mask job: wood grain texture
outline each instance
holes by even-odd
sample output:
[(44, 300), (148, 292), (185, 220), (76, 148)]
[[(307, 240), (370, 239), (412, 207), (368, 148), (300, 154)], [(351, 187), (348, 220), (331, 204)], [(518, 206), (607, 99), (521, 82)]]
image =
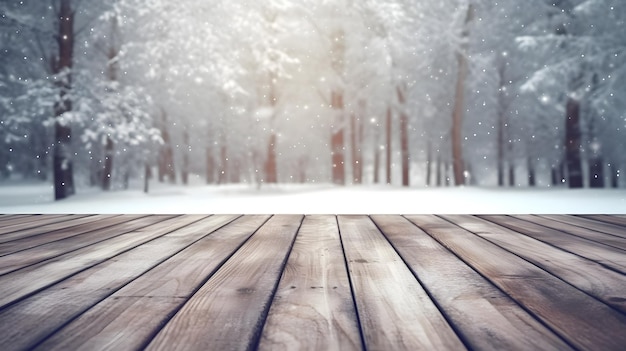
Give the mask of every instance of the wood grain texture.
[[(624, 254), (626, 254), (626, 238), (622, 238), (609, 234), (596, 231), (567, 223), (558, 222), (542, 217), (530, 215), (517, 215), (512, 217), (520, 219), (543, 226), (549, 228), (565, 232), (589, 240), (602, 244), (611, 246), (625, 251)], [(624, 228), (624, 233), (626, 236), (626, 228)]]
[(626, 313), (626, 276), (606, 268), (596, 262), (562, 250), (555, 247), (479, 218), (467, 216), (443, 216), (444, 218), (517, 255), (532, 263), (583, 291), (620, 311)]
[(6, 274), (26, 267), (41, 262), (51, 259), (114, 237), (143, 228), (153, 223), (150, 219), (146, 220), (141, 217), (131, 216), (133, 217), (120, 219), (115, 222), (122, 222), (111, 226), (106, 226), (102, 229), (97, 229), (91, 232), (61, 240), (55, 241), (11, 254), (0, 257), (0, 275)]
[(74, 221), (81, 219), (89, 221), (90, 215), (66, 215), (68, 216), (48, 217), (36, 217), (31, 220), (18, 224), (3, 226), (0, 227), (0, 242), (5, 242), (28, 236), (43, 234), (55, 229), (72, 227), (76, 222)]
[[(621, 238), (626, 239), (626, 227), (617, 224), (613, 224), (607, 221), (602, 221), (596, 220), (597, 216), (584, 216), (552, 215), (541, 215), (541, 217), (558, 222), (579, 226), (583, 228), (605, 233), (613, 235)], [(612, 219), (618, 218), (615, 216), (606, 216)]]
[[(172, 221), (164, 221), (153, 226), (152, 231), (160, 233), (161, 236), (94, 266), (64, 280), (39, 293), (25, 299), (0, 312), (0, 324), (11, 321), (13, 327), (0, 330), (0, 342), (10, 346), (8, 350), (30, 349), (53, 332), (59, 329), (94, 306), (100, 301), (135, 279), (171, 257), (221, 225), (231, 220), (233, 216), (214, 216), (199, 221), (203, 216), (179, 216), (177, 225)], [(171, 236), (167, 233), (185, 234), (177, 237)]]
[(551, 329), (576, 348), (590, 350), (622, 350), (626, 342), (626, 316), (536, 266), (484, 239), (443, 219), (432, 216), (415, 216), (405, 216), (443, 245), (453, 252), (474, 269), (515, 300), (543, 322)]
[(62, 214), (55, 215), (4, 215), (0, 220), (0, 229), (11, 225), (25, 223), (35, 223), (40, 220), (52, 220), (57, 219), (60, 221), (66, 220), (72, 215)]
[(356, 350), (362, 347), (353, 301), (336, 220), (334, 216), (306, 216), (303, 222), (288, 260), (266, 322), (259, 347), (260, 350)]
[(617, 271), (626, 274), (626, 255), (623, 250), (615, 248), (610, 246), (556, 230), (508, 216), (497, 216), (482, 216), (480, 217), (513, 230), (572, 253), (588, 258)]
[(146, 350), (244, 350), (255, 347), (281, 273), (303, 216), (293, 215), (276, 215), (264, 224), (188, 301), (156, 336), (148, 346)]
[(5, 306), (83, 270), (93, 266), (119, 254), (167, 233), (170, 226), (176, 226), (180, 223), (184, 224), (185, 219), (170, 218), (173, 216), (152, 216), (141, 219), (147, 225), (153, 225), (152, 229), (143, 232), (137, 231), (124, 234), (94, 245), (89, 246), (19, 270), (0, 276), (0, 308)]
[[(191, 224), (168, 234), (134, 250), (136, 255), (126, 254), (118, 259), (117, 264), (105, 265), (97, 274), (111, 274), (113, 270), (129, 264), (137, 263), (137, 253), (143, 251), (141, 262), (140, 269), (145, 270), (143, 274), (97, 304), (62, 328), (52, 336), (36, 347), (41, 350), (139, 349), (163, 324), (206, 278), (225, 257), (238, 245), (238, 241), (245, 240), (265, 219), (261, 216), (247, 216), (231, 222), (237, 216), (229, 215), (216, 215)], [(235, 225), (235, 231), (229, 228), (237, 222), (249, 223), (253, 229), (246, 235), (243, 226)], [(232, 241), (231, 247), (221, 240)], [(152, 268), (148, 270), (148, 265), (157, 265)], [(113, 288), (121, 286), (117, 283)], [(176, 276), (172, 272), (179, 272)]]
[(338, 216), (338, 222), (347, 262), (357, 310), (361, 326), (366, 348), (374, 350), (413, 350), (422, 349), (429, 350), (446, 349), (461, 350), (465, 347), (448, 323), (409, 270), (371, 220), (365, 216)]
[(567, 350), (572, 348), (500, 290), (469, 267), (451, 252), (402, 216), (371, 216), (374, 221), (405, 261), (443, 311), (470, 348), (477, 350)]
[(606, 215), (580, 215), (580, 217), (594, 220), (612, 224), (624, 227), (626, 227), (626, 216), (622, 215), (610, 215), (612, 216)]
[(55, 230), (39, 235), (17, 239), (9, 242), (0, 243), (0, 257), (11, 254), (45, 245), (56, 244), (62, 247), (66, 247), (68, 252), (72, 250), (74, 241), (78, 241), (85, 240), (83, 234), (93, 232), (99, 229), (109, 227), (121, 223), (127, 222), (137, 218), (145, 217), (146, 216), (126, 215), (113, 216), (107, 215), (93, 215), (93, 221), (73, 226), (69, 228), (63, 228)]

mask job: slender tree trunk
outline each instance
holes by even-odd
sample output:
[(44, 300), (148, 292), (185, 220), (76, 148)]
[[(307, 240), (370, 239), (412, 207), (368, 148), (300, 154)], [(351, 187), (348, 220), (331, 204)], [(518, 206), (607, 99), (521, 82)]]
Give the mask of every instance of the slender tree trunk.
[(558, 169), (556, 165), (552, 165), (551, 168), (551, 184), (552, 186), (556, 186), (560, 184)]
[(436, 185), (437, 187), (441, 187), (442, 185), (442, 162), (440, 154), (439, 153), (437, 157), (436, 170)]
[(445, 174), (445, 185), (446, 187), (450, 186), (451, 182), (450, 175), (450, 164), (447, 162), (445, 162), (444, 170)]
[(266, 176), (265, 183), (277, 183), (278, 179), (277, 178), (277, 171), (276, 148), (276, 143), (277, 139), (276, 132), (272, 131), (268, 142), (267, 159), (265, 163), (265, 172)]
[(516, 186), (515, 173), (515, 166), (513, 162), (511, 161), (510, 160), (508, 167), (508, 177), (509, 185), (510, 187), (514, 187)]
[(464, 28), (462, 34), (462, 47), (457, 54), (458, 69), (452, 120), (452, 128), (451, 132), (452, 138), (452, 154), (454, 179), (455, 185), (463, 185), (465, 182), (465, 172), (463, 156), (463, 138), (462, 134), (463, 122), (464, 96), (465, 83), (468, 67), (466, 55), (467, 53), (467, 42), (469, 35), (469, 22), (471, 21), (473, 9), (471, 5), (468, 6)]
[(60, 89), (60, 96), (54, 107), (56, 119), (55, 124), (55, 145), (53, 153), (53, 171), (54, 177), (55, 199), (60, 200), (75, 194), (73, 171), (72, 148), (72, 133), (70, 125), (62, 120), (65, 114), (72, 110), (72, 105), (69, 95), (72, 85), (72, 75), (74, 40), (74, 12), (71, 6), (71, 0), (61, 0), (59, 10), (57, 41), (59, 50), (58, 57), (53, 60), (53, 72), (61, 76), (56, 86)]
[(390, 106), (387, 108), (385, 129), (386, 135), (385, 141), (386, 161), (386, 184), (391, 184), (391, 178), (392, 148), (392, 110)]
[(566, 121), (565, 125), (566, 133), (566, 157), (568, 177), (568, 184), (570, 188), (579, 188), (583, 187), (583, 180), (581, 154), (581, 141), (580, 118), (580, 102), (570, 97), (567, 102), (566, 109)]
[(528, 181), (528, 185), (532, 187), (536, 186), (536, 173), (535, 164), (530, 156), (528, 157), (527, 158), (527, 163)]
[(431, 144), (429, 141), (427, 144), (427, 150), (426, 171), (426, 186), (429, 187), (431, 186), (432, 176), (431, 172), (432, 154), (432, 149)]
[(592, 188), (603, 188), (605, 184), (604, 183), (604, 173), (603, 158), (598, 155), (594, 155), (589, 161), (589, 186)]
[(101, 175), (102, 177), (101, 182), (103, 190), (108, 191), (111, 189), (111, 183), (113, 163), (114, 149), (114, 144), (111, 138), (107, 136), (105, 141), (104, 158), (104, 167)]
[(345, 150), (344, 137), (344, 109), (343, 94), (338, 92), (333, 92), (331, 98), (331, 105), (335, 112), (335, 125), (331, 127), (333, 128), (331, 136), (331, 150), (332, 172), (332, 180), (334, 184), (345, 185), (345, 159), (344, 154)]
[(218, 173), (218, 184), (223, 184), (227, 182), (228, 176), (228, 162), (227, 151), (226, 140), (222, 139), (222, 141), (220, 147), (220, 169)]
[(186, 128), (183, 132), (183, 143), (185, 147), (183, 151), (183, 156), (181, 174), (181, 179), (183, 184), (187, 185), (188, 183), (190, 163), (189, 164), (190, 143), (188, 130)]
[(352, 114), (351, 119), (351, 147), (352, 153), (353, 175), (353, 184), (362, 184), (362, 153), (361, 149), (362, 143), (362, 125), (359, 118), (354, 114)]
[(379, 184), (380, 182), (380, 177), (379, 173), (380, 169), (380, 149), (378, 141), (378, 137), (377, 140), (375, 141), (377, 141), (374, 146), (374, 155), (373, 176), (373, 180), (375, 184)]
[(408, 116), (406, 113), (406, 85), (401, 85), (397, 87), (397, 95), (400, 108), (400, 138), (401, 160), (402, 182), (402, 186), (410, 186), (410, 165), (409, 142), (409, 125)]
[(176, 174), (174, 162), (173, 157), (173, 151), (171, 143), (170, 136), (167, 126), (167, 115), (164, 109), (161, 109), (161, 136), (164, 144), (160, 148), (158, 164), (159, 181), (163, 182), (167, 176), (169, 183), (176, 183)]
[(206, 174), (205, 178), (207, 184), (214, 184), (215, 182), (215, 161), (211, 147), (207, 147), (206, 150)]
[(144, 193), (148, 193), (149, 189), (149, 181), (152, 177), (152, 171), (150, 165), (147, 163), (145, 163), (144, 168)]
[(616, 163), (611, 162), (610, 165), (611, 188), (618, 188), (619, 186), (619, 182), (620, 170)]

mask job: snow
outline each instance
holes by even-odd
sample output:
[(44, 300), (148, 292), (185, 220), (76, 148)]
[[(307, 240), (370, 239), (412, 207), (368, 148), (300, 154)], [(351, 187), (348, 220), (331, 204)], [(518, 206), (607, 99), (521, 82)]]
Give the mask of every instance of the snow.
[(193, 185), (189, 186), (153, 184), (148, 195), (136, 189), (105, 192), (91, 188), (79, 189), (78, 194), (62, 201), (53, 201), (53, 193), (51, 184), (28, 184), (20, 183), (0, 185), (0, 213), (125, 213), (129, 214), (194, 213), (227, 213), (248, 214), (252, 213), (345, 214), (456, 214), (462, 213), (477, 214), (515, 214), (528, 213), (541, 214), (549, 213), (582, 214), (603, 213), (607, 214), (626, 213), (626, 190), (603, 189), (527, 188), (504, 189), (467, 187), (433, 188), (405, 188), (390, 186), (334, 186), (329, 184), (309, 185), (296, 184), (266, 185), (259, 189), (251, 185), (227, 185), (215, 186)]

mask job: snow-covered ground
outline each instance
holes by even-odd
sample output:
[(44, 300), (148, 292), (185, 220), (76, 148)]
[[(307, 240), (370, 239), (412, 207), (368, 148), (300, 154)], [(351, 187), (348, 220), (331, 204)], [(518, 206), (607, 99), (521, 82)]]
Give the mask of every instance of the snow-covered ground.
[(12, 183), (0, 185), (0, 213), (211, 213), (245, 213), (357, 214), (421, 214), (425, 213), (448, 214), (466, 213), (477, 214), (500, 213), (565, 213), (570, 214), (593, 213), (626, 214), (626, 190), (592, 189), (569, 190), (565, 189), (542, 189), (524, 188), (506, 189), (466, 187), (462, 188), (404, 188), (388, 186), (354, 186), (338, 187), (331, 185), (303, 185), (285, 184), (258, 188), (248, 185), (203, 186), (199, 185), (185, 186), (154, 185), (148, 194), (135, 190), (103, 192), (96, 189), (80, 189), (76, 195), (61, 201), (54, 202), (51, 184), (34, 184)]

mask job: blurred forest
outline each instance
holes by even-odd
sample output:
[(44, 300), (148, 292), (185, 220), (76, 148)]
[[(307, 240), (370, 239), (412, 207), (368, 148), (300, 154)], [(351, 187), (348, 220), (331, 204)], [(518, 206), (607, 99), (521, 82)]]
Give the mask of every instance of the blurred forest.
[(622, 174), (626, 167), (626, 4), (621, 0), (536, 0), (514, 1), (476, 0), (280, 0), (252, 1), (160, 0), (0, 0), (0, 179), (49, 181), (54, 187), (57, 200), (74, 194), (76, 186), (99, 186), (106, 190), (127, 188), (132, 181), (142, 181), (147, 192), (149, 180), (187, 184), (191, 175), (203, 177), (208, 184), (243, 183), (257, 184), (280, 183), (390, 184), (413, 187), (463, 185), (504, 186), (626, 187)]

